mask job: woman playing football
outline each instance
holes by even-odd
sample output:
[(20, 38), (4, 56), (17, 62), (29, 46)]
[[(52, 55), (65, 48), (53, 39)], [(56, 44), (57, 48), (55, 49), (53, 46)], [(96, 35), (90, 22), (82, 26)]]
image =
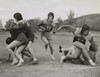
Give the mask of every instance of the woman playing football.
[[(76, 52), (76, 56), (72, 56), (70, 55), (65, 57), (64, 59), (68, 57), (75, 58), (77, 58), (80, 54), (81, 53), (85, 56), (90, 64), (90, 65), (95, 66), (96, 65), (90, 57), (89, 53), (88, 52), (87, 47), (85, 45), (85, 39), (87, 41), (88, 40), (89, 41), (91, 45), (95, 45), (96, 47), (96, 43), (94, 42), (94, 38), (93, 37), (89, 31), (89, 26), (86, 24), (84, 24), (82, 28), (75, 28), (74, 26), (68, 25), (63, 26), (59, 27), (57, 31), (58, 31), (63, 28), (68, 29), (74, 34), (74, 38), (77, 38), (77, 40), (73, 40), (73, 45), (79, 50)], [(62, 60), (63, 60), (63, 59), (62, 58)]]
[(54, 15), (51, 11), (48, 15), (48, 18), (45, 20), (40, 23), (42, 24), (39, 24), (37, 28), (38, 28), (38, 29), (41, 33), (41, 39), (45, 44), (45, 50), (47, 51), (48, 46), (49, 46), (52, 59), (54, 60), (55, 58), (53, 54), (54, 50), (53, 51), (52, 41), (51, 34), (50, 33), (53, 28), (55, 25), (54, 21), (53, 23)]

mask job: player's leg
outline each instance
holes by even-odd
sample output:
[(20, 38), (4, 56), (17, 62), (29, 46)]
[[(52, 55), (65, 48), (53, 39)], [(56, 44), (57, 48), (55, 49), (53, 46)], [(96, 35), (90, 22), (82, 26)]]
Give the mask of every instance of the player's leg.
[(74, 59), (79, 57), (81, 53), (80, 49), (73, 46), (69, 48), (63, 48), (61, 49), (64, 54), (61, 58), (60, 62), (62, 63), (67, 61), (67, 59)]
[(90, 56), (86, 47), (86, 46), (81, 43), (77, 41), (78, 42), (74, 42), (74, 46), (80, 49), (81, 49), (81, 50), (84, 55), (88, 60), (90, 64), (90, 65), (95, 66), (96, 65), (92, 60), (90, 57)]
[[(8, 63), (11, 59), (11, 54), (9, 54), (8, 57), (7, 61)], [(12, 48), (13, 51), (15, 51), (15, 48)]]
[(48, 40), (49, 44), (50, 51), (52, 59), (55, 60), (54, 53), (53, 44), (52, 46), (52, 41), (50, 40)]
[(33, 60), (32, 64), (34, 64), (38, 63), (38, 61), (36, 57), (35, 51), (33, 51), (32, 46), (33, 42), (32, 44), (32, 41), (29, 41), (27, 48), (28, 48), (29, 52), (31, 55), (31, 59), (33, 59), (32, 62)]
[[(60, 44), (59, 49), (59, 53), (64, 53), (68, 52), (69, 50), (69, 48), (63, 48)], [(65, 55), (67, 54), (63, 54)]]
[(72, 50), (71, 48), (71, 54), (70, 51), (67, 55), (67, 58), (78, 58), (80, 56), (81, 52), (82, 51), (78, 48), (73, 46)]
[(24, 55), (25, 56), (26, 56), (30, 58), (33, 58), (30, 53), (28, 49), (24, 49), (22, 53), (22, 59)]
[(12, 65), (16, 64), (18, 61), (15, 55), (13, 50), (11, 49), (14, 48), (22, 44), (21, 42), (14, 40), (14, 41), (10, 43), (7, 47), (8, 50), (13, 60)]
[(41, 40), (44, 42), (45, 46), (45, 50), (46, 52), (49, 44), (49, 43), (47, 39), (45, 38), (47, 37), (41, 37)]
[(25, 49), (26, 45), (22, 45), (18, 47), (15, 54), (16, 54), (17, 59), (18, 57), (19, 63), (18, 62), (17, 66), (21, 66), (24, 61), (22, 58), (21, 53), (24, 49)]

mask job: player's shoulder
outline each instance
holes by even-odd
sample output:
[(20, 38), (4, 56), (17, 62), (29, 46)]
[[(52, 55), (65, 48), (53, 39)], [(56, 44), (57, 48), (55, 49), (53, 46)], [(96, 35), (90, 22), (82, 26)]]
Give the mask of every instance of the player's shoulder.
[(59, 23), (55, 20), (53, 20), (52, 25), (55, 26), (57, 25), (55, 24)]
[(76, 28), (77, 31), (81, 31), (83, 29), (79, 27)]
[(74, 35), (80, 35), (80, 33), (82, 29), (82, 28), (77, 27), (75, 33), (74, 31)]
[(87, 36), (92, 38), (93, 36), (93, 35), (90, 31)]
[(89, 35), (93, 36), (94, 35), (90, 32), (89, 31)]
[(92, 33), (90, 31), (86, 37), (84, 37), (88, 40), (91, 40), (93, 37)]
[(58, 21), (57, 20), (53, 20), (53, 23), (58, 23)]
[(16, 24), (23, 24), (27, 23), (27, 20), (21, 20)]
[(53, 19), (52, 24), (55, 24), (59, 22), (55, 20), (54, 20)]
[(41, 21), (42, 23), (46, 24), (48, 22), (47, 19), (45, 19)]
[(21, 26), (25, 25), (23, 26), (28, 26), (28, 24), (27, 20), (19, 20), (21, 21), (17, 22), (17, 25)]

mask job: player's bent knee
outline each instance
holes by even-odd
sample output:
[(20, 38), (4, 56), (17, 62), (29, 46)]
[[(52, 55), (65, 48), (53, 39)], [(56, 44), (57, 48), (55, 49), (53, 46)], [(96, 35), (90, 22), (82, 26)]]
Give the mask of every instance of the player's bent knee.
[(5, 48), (10, 49), (11, 49), (11, 46), (9, 45)]
[(82, 50), (86, 49), (85, 45), (79, 42), (74, 42), (74, 46), (77, 47)]

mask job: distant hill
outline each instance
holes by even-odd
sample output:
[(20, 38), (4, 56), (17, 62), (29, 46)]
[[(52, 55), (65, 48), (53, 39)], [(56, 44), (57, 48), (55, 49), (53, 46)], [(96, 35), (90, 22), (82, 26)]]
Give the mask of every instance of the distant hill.
[(79, 27), (82, 26), (83, 23), (85, 23), (89, 25), (91, 30), (93, 30), (100, 31), (100, 14), (91, 14), (89, 15), (81, 16), (77, 18), (75, 18), (75, 20)]
[[(58, 22), (58, 26), (62, 24), (63, 25), (74, 24), (78, 24), (75, 26), (81, 27), (83, 27), (81, 26), (85, 23), (88, 24), (91, 30), (96, 31), (100, 31), (100, 14), (89, 14), (91, 15), (86, 15), (75, 18), (71, 20), (65, 19), (67, 20), (61, 21)], [(36, 19), (32, 19), (28, 20), (28, 21), (30, 25), (30, 27), (34, 33), (35, 32), (38, 30), (36, 29), (37, 25), (42, 21), (38, 18)]]
[[(65, 19), (67, 20), (61, 21), (58, 22), (58, 26), (62, 24), (62, 25), (75, 24), (76, 24), (77, 27), (82, 27), (82, 26), (84, 23), (89, 25), (90, 29), (94, 31), (100, 31), (100, 14), (88, 14), (90, 15), (86, 15), (75, 18), (71, 20)], [(31, 19), (29, 20), (30, 26), (34, 33), (35, 32), (38, 30), (36, 28), (37, 24), (38, 24), (42, 21), (38, 18), (36, 19)]]

